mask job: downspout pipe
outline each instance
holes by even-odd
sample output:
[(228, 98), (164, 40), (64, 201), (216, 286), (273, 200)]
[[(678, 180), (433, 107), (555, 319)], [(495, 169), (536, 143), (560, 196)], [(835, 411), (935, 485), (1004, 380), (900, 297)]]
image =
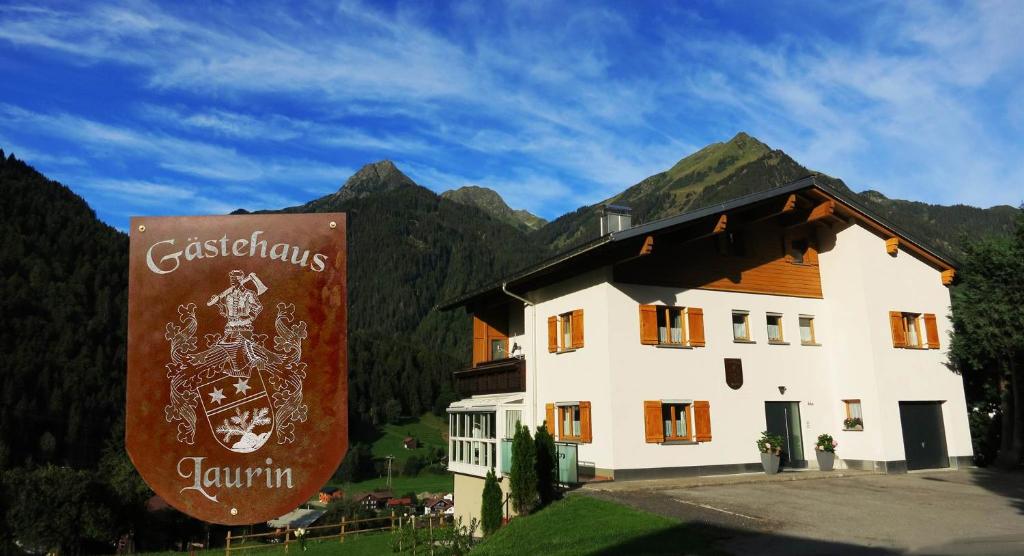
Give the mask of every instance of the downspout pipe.
[(537, 342), (536, 331), (537, 325), (535, 304), (527, 299), (508, 290), (508, 281), (503, 281), (501, 287), (502, 292), (510, 297), (519, 301), (532, 308), (532, 342), (530, 360), (526, 363), (529, 365), (532, 359), (530, 382), (530, 412), (531, 426), (536, 426), (536, 409), (537, 403), (535, 394), (536, 392), (536, 371), (538, 363), (537, 356)]

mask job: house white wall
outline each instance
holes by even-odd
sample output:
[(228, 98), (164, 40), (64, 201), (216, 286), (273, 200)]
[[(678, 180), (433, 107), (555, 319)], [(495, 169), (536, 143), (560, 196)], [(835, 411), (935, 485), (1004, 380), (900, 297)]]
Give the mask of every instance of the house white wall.
[[(972, 450), (962, 378), (946, 367), (951, 328), (949, 289), (941, 283), (939, 271), (909, 253), (901, 251), (894, 257), (886, 253), (882, 239), (859, 225), (851, 225), (837, 234), (835, 249), (820, 255), (823, 292), (834, 326), (848, 335), (833, 355), (838, 395), (842, 398), (862, 398), (866, 432), (878, 429), (880, 433), (858, 438), (863, 433), (851, 432), (842, 435), (848, 444), (861, 447), (879, 461), (905, 460), (898, 401), (941, 401), (949, 456), (971, 456)], [(889, 321), (889, 311), (935, 313), (941, 348), (936, 350), (893, 349)]]
[[(615, 413), (611, 411), (613, 395), (610, 385), (611, 336), (618, 326), (609, 317), (610, 270), (606, 268), (587, 273), (531, 293), (530, 297), (535, 303), (538, 331), (538, 347), (536, 356), (532, 362), (528, 359), (528, 391), (534, 383), (536, 426), (545, 421), (545, 405), (549, 403), (590, 401), (592, 405), (592, 428), (594, 432), (612, 430)], [(550, 353), (547, 348), (547, 318), (576, 310), (584, 309), (584, 347), (574, 351)], [(614, 437), (607, 434), (602, 441), (579, 445), (577, 456), (582, 465), (592, 464), (598, 468), (608, 468), (613, 459)], [(536, 364), (536, 376), (530, 376), (529, 367)]]
[[(611, 300), (611, 319), (619, 324), (612, 338), (611, 385), (616, 394), (613, 410), (615, 415), (613, 435), (618, 443), (612, 467), (619, 469), (702, 466), (759, 462), (755, 442), (765, 427), (764, 401), (799, 401), (806, 437), (837, 430), (830, 411), (819, 403), (828, 393), (830, 378), (824, 346), (802, 346), (799, 341), (797, 314), (819, 315), (823, 309), (821, 300), (702, 290), (679, 291), (668, 288), (619, 284)], [(645, 443), (642, 401), (663, 399), (707, 400), (710, 404), (712, 442), (689, 445), (666, 445)], [(642, 303), (703, 308), (706, 347), (687, 349), (660, 348), (639, 343), (639, 307)], [(732, 337), (732, 310), (748, 310), (752, 343), (736, 343)], [(767, 344), (766, 312), (782, 313), (785, 345)], [(724, 358), (742, 359), (744, 384), (736, 391), (725, 383)], [(824, 329), (817, 334), (826, 343)], [(778, 386), (786, 386), (785, 395), (779, 392)]]
[[(831, 232), (821, 227), (819, 262), (823, 299), (615, 283), (609, 266), (533, 291), (520, 293), (535, 305), (512, 304), (511, 341), (520, 343), (528, 364), (524, 416), (534, 428), (545, 419), (545, 403), (591, 401), (592, 443), (578, 445), (580, 465), (593, 465), (600, 476), (632, 470), (754, 464), (760, 460), (754, 443), (765, 427), (765, 401), (799, 401), (805, 458), (814, 466), (813, 446), (818, 434), (830, 433), (839, 441), (838, 458), (871, 462), (894, 462), (905, 459), (899, 401), (942, 401), (948, 455), (968, 458), (972, 452), (962, 380), (944, 366), (949, 339), (949, 290), (941, 284), (940, 271), (908, 253), (886, 254), (883, 239), (856, 223)], [(645, 443), (643, 401), (661, 399), (707, 400), (710, 404), (712, 441), (698, 444), (666, 445)], [(687, 349), (660, 348), (639, 343), (639, 307), (644, 304), (703, 308), (706, 347)], [(936, 314), (942, 348), (938, 350), (893, 349), (887, 313), (894, 310)], [(568, 353), (547, 352), (547, 318), (578, 309), (584, 309), (584, 347)], [(865, 430), (843, 431), (844, 399), (861, 399)], [(731, 311), (749, 310), (752, 344), (733, 341)], [(783, 314), (785, 346), (767, 343), (766, 318), (768, 312)], [(724, 358), (742, 359), (744, 385), (735, 391), (725, 383)], [(817, 346), (801, 345), (798, 315), (813, 315)]]

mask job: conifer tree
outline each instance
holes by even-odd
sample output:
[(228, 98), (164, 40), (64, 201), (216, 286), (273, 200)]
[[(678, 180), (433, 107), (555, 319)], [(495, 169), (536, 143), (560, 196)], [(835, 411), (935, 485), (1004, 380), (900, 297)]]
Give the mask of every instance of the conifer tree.
[(536, 465), (537, 487), (540, 505), (545, 506), (553, 501), (556, 495), (557, 469), (557, 454), (553, 438), (544, 424), (538, 426), (535, 438)]
[[(1012, 468), (1024, 461), (1024, 316), (1019, 309), (1024, 303), (1024, 212), (1017, 216), (1017, 232), (1010, 238), (995, 237), (982, 239), (968, 244), (965, 257), (959, 269), (959, 282), (952, 293), (954, 335), (950, 347), (950, 360), (954, 368), (963, 374), (968, 397), (975, 409), (970, 413), (985, 416), (994, 413), (997, 419), (989, 423), (980, 423), (973, 417), (972, 422), (976, 453), (995, 452), (995, 437), (999, 437), (996, 461), (999, 465)], [(992, 434), (978, 428), (990, 425)]]
[(488, 536), (496, 531), (501, 527), (502, 515), (502, 493), (493, 468), (488, 473), (486, 477), (482, 495), (481, 520), (484, 534)]
[(528, 428), (517, 424), (516, 432), (513, 439), (512, 448), (512, 463), (510, 473), (510, 484), (513, 507), (518, 515), (527, 515), (537, 503), (536, 449)]

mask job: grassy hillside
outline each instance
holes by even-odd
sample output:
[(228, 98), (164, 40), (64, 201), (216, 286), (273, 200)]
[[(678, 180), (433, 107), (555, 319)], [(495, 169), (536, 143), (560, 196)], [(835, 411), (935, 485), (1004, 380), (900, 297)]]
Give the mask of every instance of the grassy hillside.
[(965, 238), (994, 234), (1003, 235), (1010, 233), (1017, 209), (1005, 205), (984, 209), (960, 205), (947, 206), (893, 199), (872, 191), (853, 193), (843, 181), (806, 168), (780, 150), (775, 150), (744, 133), (739, 133), (728, 142), (712, 144), (684, 158), (668, 170), (651, 176), (610, 198), (559, 217), (533, 234), (537, 243), (561, 250), (597, 237), (599, 214), (604, 204), (617, 204), (632, 207), (634, 225), (702, 208), (782, 185), (810, 175), (839, 190), (853, 194), (875, 211), (935, 248), (954, 257), (961, 256)]
[[(362, 431), (373, 435), (363, 440), (369, 442), (371, 454), (375, 460), (383, 461), (386, 456), (393, 455), (391, 490), (397, 494), (431, 492), (441, 492), (448, 493), (453, 491), (453, 476), (448, 473), (437, 473), (425, 468), (415, 476), (405, 476), (403, 472), (406, 462), (410, 457), (418, 456), (427, 461), (434, 461), (436, 452), (447, 453), (444, 436), (447, 430), (447, 422), (445, 418), (428, 413), (417, 419), (407, 419), (395, 424), (384, 424), (379, 427)], [(339, 488), (348, 494), (354, 494), (385, 489), (387, 485), (386, 474), (356, 482), (332, 481), (330, 484)], [(420, 441), (417, 449), (409, 450), (404, 448), (403, 441), (409, 435)]]
[(472, 551), (472, 556), (490, 556), (520, 554), (642, 554), (647, 555), (676, 554), (714, 554), (718, 552), (710, 548), (711, 538), (695, 528), (661, 516), (637, 510), (618, 504), (581, 495), (574, 495), (555, 503), (533, 515), (512, 520), (510, 524), (485, 540)]
[[(395, 464), (399, 470), (410, 456), (417, 455), (429, 458), (434, 450), (445, 450), (446, 446), (443, 436), (447, 428), (447, 422), (444, 418), (428, 413), (415, 420), (411, 420), (398, 424), (387, 424), (381, 427), (380, 432), (381, 436), (374, 440), (370, 447), (374, 458), (383, 458), (390, 455), (395, 457)], [(419, 443), (419, 447), (414, 450), (404, 449), (403, 442), (407, 436), (413, 436)]]

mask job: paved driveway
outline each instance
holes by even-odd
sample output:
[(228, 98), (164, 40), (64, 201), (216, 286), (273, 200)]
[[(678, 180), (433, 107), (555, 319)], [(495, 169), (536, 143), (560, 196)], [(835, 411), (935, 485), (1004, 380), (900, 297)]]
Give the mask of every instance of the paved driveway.
[(687, 522), (703, 523), (718, 539), (717, 547), (734, 554), (844, 554), (913, 552), (927, 554), (1024, 554), (1024, 474), (974, 469), (890, 475), (860, 475), (812, 480), (744, 482), (698, 486), (686, 481), (632, 482), (585, 486), (581, 493), (610, 499)]

